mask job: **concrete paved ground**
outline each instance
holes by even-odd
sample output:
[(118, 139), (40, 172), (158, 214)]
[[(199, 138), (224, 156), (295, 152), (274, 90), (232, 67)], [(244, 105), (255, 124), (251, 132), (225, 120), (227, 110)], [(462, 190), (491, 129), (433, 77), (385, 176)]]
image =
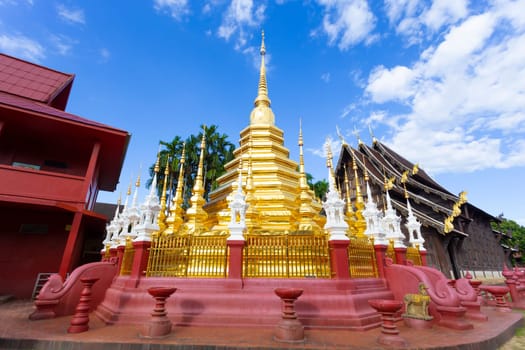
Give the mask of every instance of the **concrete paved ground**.
[[(70, 316), (38, 321), (30, 321), (27, 316), (34, 310), (31, 301), (12, 300), (0, 305), (0, 349), (64, 349), (68, 350), (85, 349), (151, 350), (186, 349), (384, 349), (375, 341), (380, 333), (379, 327), (368, 331), (328, 330), (305, 330), (306, 342), (299, 344), (280, 343), (273, 340), (273, 328), (242, 328), (216, 327), (212, 328), (194, 327), (174, 327), (173, 332), (165, 338), (153, 340), (143, 339), (138, 336), (140, 326), (120, 325), (107, 326), (92, 314), (90, 322), (90, 331), (73, 335), (67, 333), (71, 318)], [(489, 322), (474, 322), (474, 330), (458, 331), (436, 326), (429, 330), (416, 330), (406, 327), (401, 321), (397, 324), (401, 335), (408, 341), (409, 349), (497, 349), (513, 337), (515, 330), (523, 325), (522, 312), (504, 313), (496, 312), (489, 306), (482, 309), (489, 317)], [(505, 345), (506, 349), (513, 349), (512, 342)]]

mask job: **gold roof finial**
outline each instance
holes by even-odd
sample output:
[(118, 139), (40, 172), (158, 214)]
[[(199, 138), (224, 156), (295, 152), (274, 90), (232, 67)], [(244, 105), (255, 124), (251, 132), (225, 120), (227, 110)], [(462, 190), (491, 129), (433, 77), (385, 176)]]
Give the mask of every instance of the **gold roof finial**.
[(265, 57), (266, 52), (264, 40), (265, 34), (264, 36), (264, 29), (262, 32), (262, 38), (260, 50), (261, 59), (260, 72), (260, 76), (258, 88), (258, 95), (256, 98), (254, 103), (256, 107), (262, 104), (268, 107), (272, 104), (268, 96), (268, 91), (266, 78)]
[(271, 108), (271, 100), (269, 99), (268, 92), (266, 76), (265, 57), (266, 52), (264, 40), (264, 30), (262, 33), (261, 49), (260, 50), (261, 57), (260, 74), (258, 89), (258, 94), (254, 102), (255, 106), (251, 113), (250, 118), (250, 124), (255, 124), (274, 125), (275, 121), (275, 117)]
[(140, 180), (141, 182), (141, 175), (139, 174), (136, 181), (135, 185), (136, 187), (140, 187), (141, 183)]
[(156, 162), (154, 167), (154, 171), (157, 175), (159, 173), (160, 169), (160, 156), (161, 152), (160, 147), (161, 147), (159, 144), (159, 150), (157, 154), (157, 157)]
[(127, 196), (131, 195), (132, 191), (131, 192), (132, 184), (130, 180), (130, 184), (128, 186), (127, 193), (126, 191)]

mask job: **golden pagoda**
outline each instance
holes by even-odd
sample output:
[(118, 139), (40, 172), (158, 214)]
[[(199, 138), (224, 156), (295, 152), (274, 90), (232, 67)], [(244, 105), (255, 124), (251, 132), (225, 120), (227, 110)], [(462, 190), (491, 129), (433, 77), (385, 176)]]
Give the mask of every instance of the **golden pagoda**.
[(246, 200), (248, 207), (246, 214), (247, 233), (281, 234), (298, 231), (305, 231), (319, 232), (324, 222), (320, 213), (321, 205), (306, 184), (302, 154), (302, 135), (300, 135), (301, 163), (298, 171), (298, 164), (289, 158), (289, 151), (284, 145), (284, 132), (275, 125), (275, 117), (271, 107), (266, 78), (264, 32), (260, 50), (261, 58), (258, 92), (250, 118), (250, 124), (240, 132), (240, 145), (234, 152), (234, 159), (225, 165), (225, 173), (217, 180), (218, 188), (209, 194), (209, 202), (205, 204), (204, 208), (208, 214), (208, 226), (212, 232), (228, 232), (228, 224), (230, 220), (230, 212), (227, 201), (230, 194), (234, 192), (238, 178), (239, 158), (245, 165), (242, 170), (242, 178), (246, 180)]

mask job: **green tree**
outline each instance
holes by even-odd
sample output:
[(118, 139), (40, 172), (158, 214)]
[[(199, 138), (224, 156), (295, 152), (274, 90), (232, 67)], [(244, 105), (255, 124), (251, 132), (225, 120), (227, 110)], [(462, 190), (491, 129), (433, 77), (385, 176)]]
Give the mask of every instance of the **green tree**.
[(501, 214), (497, 217), (502, 221), (498, 222), (491, 222), (492, 228), (507, 235), (507, 239), (509, 246), (515, 248), (519, 249), (522, 254), (525, 253), (525, 227), (520, 225), (514, 221), (504, 218), (503, 214)]
[[(212, 125), (208, 127), (201, 125), (201, 131), (196, 135), (190, 135), (185, 141), (179, 136), (175, 136), (171, 142), (160, 141), (161, 149), (159, 153), (160, 165), (160, 170), (158, 175), (157, 192), (160, 198), (163, 186), (166, 164), (169, 168), (169, 177), (167, 180), (167, 197), (172, 198), (177, 188), (180, 168), (180, 160), (182, 156), (182, 149), (185, 148), (184, 185), (183, 192), (184, 202), (183, 206), (188, 207), (199, 163), (201, 139), (204, 131), (206, 138), (206, 143), (203, 168), (204, 184), (204, 196), (207, 200), (209, 192), (217, 186), (216, 179), (224, 173), (224, 164), (233, 159), (234, 145), (228, 141), (228, 136), (225, 134), (219, 134), (217, 125)], [(150, 186), (153, 178), (155, 164), (150, 167), (150, 178), (147, 185)]]
[(313, 183), (312, 187), (314, 191), (316, 197), (321, 199), (323, 200), (325, 196), (328, 191), (328, 187), (329, 185), (326, 179), (324, 179)]

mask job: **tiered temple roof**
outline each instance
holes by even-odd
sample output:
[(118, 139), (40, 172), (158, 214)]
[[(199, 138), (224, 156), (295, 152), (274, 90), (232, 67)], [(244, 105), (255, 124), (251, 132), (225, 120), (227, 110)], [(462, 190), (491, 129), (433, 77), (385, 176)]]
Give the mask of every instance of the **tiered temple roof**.
[[(355, 155), (360, 174), (364, 174), (366, 168), (371, 183), (382, 189), (388, 186), (393, 207), (404, 216), (408, 215), (408, 210), (405, 198), (406, 194), (414, 204), (412, 211), (424, 226), (431, 226), (441, 233), (446, 234), (452, 231), (460, 235), (466, 236), (464, 222), (468, 222), (470, 218), (462, 205), (466, 202), (466, 194), (454, 195), (441, 186), (416, 164), (407, 160), (375, 138), (371, 146), (359, 141), (357, 150), (345, 143), (337, 167), (338, 180), (342, 183), (344, 176), (344, 165), (351, 163), (352, 151)], [(384, 206), (383, 192), (376, 191), (373, 195), (380, 206)], [(351, 173), (347, 173), (352, 178), (356, 177)], [(448, 225), (448, 220), (453, 226)], [(341, 184), (340, 188), (345, 189)]]

